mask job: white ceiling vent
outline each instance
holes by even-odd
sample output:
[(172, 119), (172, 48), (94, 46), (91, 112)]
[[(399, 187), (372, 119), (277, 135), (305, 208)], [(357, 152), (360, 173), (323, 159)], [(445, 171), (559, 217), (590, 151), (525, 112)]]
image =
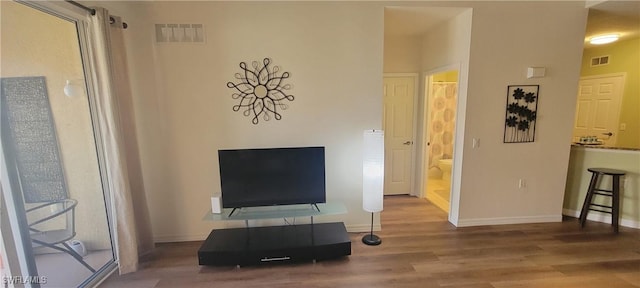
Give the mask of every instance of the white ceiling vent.
[(604, 56), (602, 56), (591, 58), (591, 66), (598, 66), (605, 65), (609, 64), (610, 56), (608, 55)]
[(156, 40), (157, 43), (204, 43), (204, 28), (203, 24), (155, 24), (155, 28)]

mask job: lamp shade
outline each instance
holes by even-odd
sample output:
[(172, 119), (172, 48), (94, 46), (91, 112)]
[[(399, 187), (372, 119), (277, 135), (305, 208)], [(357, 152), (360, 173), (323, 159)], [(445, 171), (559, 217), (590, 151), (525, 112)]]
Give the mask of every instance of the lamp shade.
[(384, 175), (384, 132), (381, 130), (364, 130), (363, 153), (363, 209), (368, 212), (379, 212), (383, 210), (383, 197)]

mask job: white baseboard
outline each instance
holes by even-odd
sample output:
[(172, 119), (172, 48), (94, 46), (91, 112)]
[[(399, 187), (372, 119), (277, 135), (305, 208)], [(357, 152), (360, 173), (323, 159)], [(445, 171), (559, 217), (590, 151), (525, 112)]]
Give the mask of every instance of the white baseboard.
[[(604, 223), (611, 224), (611, 215), (609, 214), (599, 212), (595, 211), (589, 211), (589, 213), (587, 216), (587, 220)], [(640, 229), (640, 222), (628, 219), (621, 218), (619, 222), (620, 226), (632, 228), (636, 229)], [(563, 209), (563, 215), (571, 217), (579, 218), (581, 212), (579, 211), (568, 209)]]
[[(352, 233), (370, 232), (371, 230), (371, 225), (369, 224), (358, 224), (354, 225), (350, 225), (346, 226), (346, 228), (347, 232)], [(373, 231), (381, 231), (381, 226), (382, 225), (378, 224), (373, 226)]]
[(201, 235), (162, 235), (154, 237), (154, 242), (157, 243), (180, 242), (201, 241), (205, 240), (208, 236), (208, 234), (204, 235), (200, 234)]
[(547, 215), (545, 216), (537, 216), (515, 217), (484, 218), (472, 219), (459, 219), (457, 227), (464, 227), (479, 226), (494, 225), (517, 224), (537, 223), (560, 222), (562, 221), (562, 215)]

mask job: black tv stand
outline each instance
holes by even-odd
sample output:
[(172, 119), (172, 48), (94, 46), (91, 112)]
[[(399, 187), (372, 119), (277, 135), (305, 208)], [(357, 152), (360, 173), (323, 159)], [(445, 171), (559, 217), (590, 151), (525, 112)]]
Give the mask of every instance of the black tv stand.
[[(293, 205), (241, 209), (237, 208), (224, 208), (220, 214), (207, 213), (203, 219), (214, 221), (245, 221), (245, 228), (214, 229), (199, 249), (198, 256), (200, 265), (246, 265), (262, 263), (313, 260), (321, 260), (351, 255), (351, 241), (343, 223), (314, 223), (314, 216), (342, 214), (346, 213), (346, 207), (341, 203), (328, 203)], [(311, 217), (311, 224), (258, 227), (249, 227), (249, 220), (256, 220), (292, 218)]]
[(241, 266), (275, 262), (322, 260), (346, 256), (351, 254), (351, 242), (344, 224), (340, 223), (328, 223), (242, 228), (220, 229), (214, 229), (200, 248), (198, 252), (199, 265), (232, 265)]

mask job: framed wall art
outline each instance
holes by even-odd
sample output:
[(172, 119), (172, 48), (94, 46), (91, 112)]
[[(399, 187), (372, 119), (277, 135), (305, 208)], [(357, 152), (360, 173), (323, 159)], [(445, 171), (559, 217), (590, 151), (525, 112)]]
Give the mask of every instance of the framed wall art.
[(517, 143), (534, 142), (535, 138), (535, 129), (537, 114), (537, 107), (539, 96), (539, 85), (509, 85), (508, 87), (505, 118), (504, 143)]

